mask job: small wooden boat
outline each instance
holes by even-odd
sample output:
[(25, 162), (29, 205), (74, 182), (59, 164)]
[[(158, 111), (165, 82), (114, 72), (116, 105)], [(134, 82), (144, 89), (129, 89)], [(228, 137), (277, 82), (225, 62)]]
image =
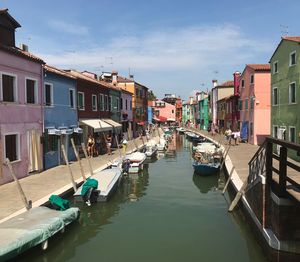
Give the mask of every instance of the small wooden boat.
[(127, 157), (123, 160), (128, 160), (130, 163), (128, 171), (130, 173), (138, 173), (143, 170), (143, 163), (146, 159), (146, 154), (144, 153), (139, 152), (135, 152), (125, 156)]
[(167, 146), (167, 140), (166, 142), (165, 138), (161, 137), (159, 143), (157, 144), (157, 148), (159, 152), (162, 152), (166, 150)]
[(158, 149), (156, 142), (153, 140), (151, 140), (147, 142), (145, 148), (145, 153), (147, 157), (152, 157), (156, 156)]
[(201, 154), (200, 152), (196, 152), (194, 158), (193, 166), (194, 170), (195, 173), (201, 175), (211, 175), (216, 173), (220, 170), (221, 154), (217, 153), (211, 154)]

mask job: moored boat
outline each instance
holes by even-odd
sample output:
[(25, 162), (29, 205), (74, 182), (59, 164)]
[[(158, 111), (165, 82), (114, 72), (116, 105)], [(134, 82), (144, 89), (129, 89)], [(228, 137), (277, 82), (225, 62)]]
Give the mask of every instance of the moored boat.
[(193, 168), (195, 173), (201, 175), (211, 175), (217, 173), (220, 169), (220, 164), (222, 156), (220, 153), (214, 153), (212, 154), (208, 153), (204, 153), (196, 152), (194, 156)]
[(157, 153), (157, 149), (158, 151), (157, 143), (153, 140), (151, 140), (147, 142), (145, 148), (145, 153), (147, 157), (154, 157)]
[(144, 153), (139, 152), (135, 152), (128, 155), (126, 155), (125, 160), (128, 160), (129, 162), (129, 167), (128, 172), (131, 173), (137, 173), (143, 170), (143, 162), (144, 162), (146, 158), (146, 154)]

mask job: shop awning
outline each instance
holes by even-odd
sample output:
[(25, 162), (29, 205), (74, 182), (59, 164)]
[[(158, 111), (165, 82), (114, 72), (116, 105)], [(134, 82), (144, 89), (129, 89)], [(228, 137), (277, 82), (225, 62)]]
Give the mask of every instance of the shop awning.
[(167, 118), (167, 121), (173, 122), (177, 121), (173, 118)]
[(53, 128), (46, 129), (48, 130), (48, 135), (61, 135), (61, 130)]
[(81, 133), (79, 134), (83, 133), (83, 132), (82, 128), (76, 127), (74, 127), (73, 130), (74, 133)]
[(102, 119), (103, 121), (117, 129), (122, 129), (122, 125), (118, 123), (111, 119)]
[(73, 134), (73, 129), (60, 129), (61, 133), (62, 134), (67, 135), (69, 135)]
[(167, 120), (167, 118), (162, 116), (157, 116), (152, 119), (158, 122), (166, 122)]
[(113, 128), (112, 126), (102, 120), (98, 119), (89, 119), (85, 120), (80, 120), (80, 123), (91, 127), (94, 129), (94, 132), (100, 132), (112, 130)]

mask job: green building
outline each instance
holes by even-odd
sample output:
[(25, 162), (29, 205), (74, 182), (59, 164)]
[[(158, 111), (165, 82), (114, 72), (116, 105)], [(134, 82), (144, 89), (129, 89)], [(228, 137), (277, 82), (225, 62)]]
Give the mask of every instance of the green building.
[[(272, 94), (271, 113), (271, 124), (272, 136), (279, 139), (283, 139), (295, 143), (299, 143), (300, 129), (300, 90), (299, 86), (300, 82), (300, 37), (282, 37), (280, 42), (270, 60), (271, 70), (271, 90)], [(288, 155), (292, 158), (299, 161), (300, 157), (294, 152), (288, 152)]]
[(203, 130), (208, 130), (209, 120), (209, 102), (208, 95), (205, 93), (201, 93), (201, 95), (199, 101), (198, 100), (199, 106), (199, 111), (200, 129)]

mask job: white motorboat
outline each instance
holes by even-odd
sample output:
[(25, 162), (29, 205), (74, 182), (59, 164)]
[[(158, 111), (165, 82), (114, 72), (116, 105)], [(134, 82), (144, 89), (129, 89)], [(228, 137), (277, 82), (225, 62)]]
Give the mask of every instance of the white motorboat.
[(157, 146), (158, 151), (161, 152), (165, 151), (167, 147), (167, 142), (164, 137), (161, 137), (159, 142)]
[(193, 147), (193, 150), (201, 153), (207, 153), (212, 154), (218, 151), (218, 149), (214, 143), (208, 142), (201, 142), (203, 143), (199, 143), (197, 146)]
[(145, 153), (147, 157), (152, 157), (156, 155), (157, 153), (158, 148), (157, 147), (157, 143), (153, 140), (151, 140), (147, 142), (145, 148), (146, 148)]
[(192, 140), (195, 139), (199, 139), (200, 136), (195, 134), (196, 133), (190, 132), (185, 132), (186, 136), (190, 139)]
[[(111, 168), (105, 169), (96, 173), (92, 176), (89, 178), (92, 178), (98, 181), (98, 186), (97, 190), (100, 190), (97, 200), (102, 202), (107, 200), (117, 186), (118, 185), (118, 181), (121, 179), (122, 175), (122, 169), (118, 166), (114, 166)], [(83, 184), (82, 186), (78, 188), (76, 192), (74, 193), (74, 197), (76, 201), (83, 201), (82, 194), (81, 195), (82, 191)]]
[(126, 155), (125, 160), (127, 160), (131, 163), (129, 163), (129, 167), (128, 172), (131, 173), (137, 173), (143, 170), (143, 162), (144, 162), (146, 158), (146, 154), (144, 153), (139, 152), (135, 152), (128, 155)]
[(185, 130), (183, 127), (179, 127), (175, 129), (177, 130), (177, 131), (182, 134), (186, 131)]

